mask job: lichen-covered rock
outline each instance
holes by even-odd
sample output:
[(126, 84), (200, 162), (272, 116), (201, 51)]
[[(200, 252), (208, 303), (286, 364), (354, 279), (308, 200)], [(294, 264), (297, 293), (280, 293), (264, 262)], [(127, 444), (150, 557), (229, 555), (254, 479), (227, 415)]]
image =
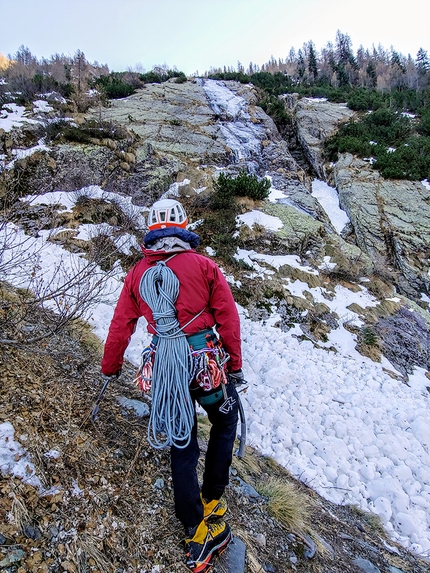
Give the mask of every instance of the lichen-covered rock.
[(383, 179), (368, 163), (349, 154), (343, 154), (335, 165), (333, 173), (334, 181), (339, 193), (340, 205), (347, 212), (353, 226), (358, 246), (372, 259), (378, 271), (391, 268), (399, 273), (397, 281), (399, 288), (406, 294), (413, 295), (414, 291), (430, 293), (430, 191), (420, 182)]
[(308, 98), (303, 98), (296, 101), (289, 100), (290, 105), (294, 106), (296, 122), (297, 136), (298, 140), (301, 145), (306, 156), (315, 171), (321, 179), (326, 180), (326, 173), (324, 165), (323, 144), (326, 139), (335, 132), (340, 124), (346, 122), (353, 116), (354, 112), (344, 105), (330, 102), (324, 99)]

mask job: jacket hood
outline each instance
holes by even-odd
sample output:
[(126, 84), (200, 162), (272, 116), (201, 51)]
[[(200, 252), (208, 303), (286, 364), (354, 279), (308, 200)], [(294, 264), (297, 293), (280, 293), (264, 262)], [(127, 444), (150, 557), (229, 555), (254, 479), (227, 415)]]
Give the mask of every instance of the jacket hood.
[(196, 248), (200, 242), (200, 237), (196, 234), (188, 230), (177, 227), (172, 227), (168, 228), (162, 229), (157, 229), (149, 232), (145, 237), (144, 242), (144, 247), (149, 250), (158, 240), (164, 237), (177, 237), (186, 242), (189, 243), (192, 248)]
[(174, 251), (176, 250), (167, 251), (163, 250), (159, 250), (145, 249), (143, 246), (141, 249), (144, 255), (147, 259), (150, 264), (153, 264), (161, 260), (169, 259), (175, 255), (183, 253), (195, 253), (194, 249), (185, 250), (181, 249)]

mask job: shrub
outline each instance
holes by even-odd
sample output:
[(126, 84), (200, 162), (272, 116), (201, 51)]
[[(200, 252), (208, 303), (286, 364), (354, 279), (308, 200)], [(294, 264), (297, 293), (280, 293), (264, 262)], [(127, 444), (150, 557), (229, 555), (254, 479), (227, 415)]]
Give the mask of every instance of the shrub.
[(347, 100), (348, 107), (353, 110), (357, 111), (376, 110), (382, 107), (387, 107), (389, 102), (389, 96), (373, 89), (358, 88), (358, 89), (352, 91)]
[(394, 152), (388, 152), (384, 149), (376, 155), (376, 162), (374, 166), (381, 174), (384, 178), (419, 180), (430, 178), (430, 137), (426, 136), (416, 136), (408, 139), (407, 142), (397, 147)]
[[(243, 169), (236, 178), (228, 174), (221, 173), (218, 178), (214, 183), (215, 194), (214, 198), (213, 209), (222, 208), (223, 205), (227, 205), (228, 200), (235, 196), (246, 196), (252, 199), (259, 200), (267, 198), (269, 194), (269, 190), (271, 185), (268, 179), (259, 180), (257, 176), (248, 174)], [(220, 204), (217, 208), (216, 204)]]
[(292, 126), (292, 119), (290, 115), (286, 111), (284, 103), (277, 97), (273, 96), (268, 96), (260, 100), (259, 103), (260, 107), (272, 118), (276, 125), (278, 129), (282, 132), (287, 127)]
[(72, 125), (68, 122), (64, 120), (61, 120), (48, 124), (45, 129), (45, 136), (47, 140), (52, 141), (61, 137), (67, 141), (82, 143), (90, 143), (92, 138), (103, 139), (113, 139), (118, 140), (127, 138), (128, 134), (126, 129), (122, 126), (109, 121), (105, 121), (89, 120), (80, 126)]
[(112, 74), (101, 76), (95, 80), (95, 85), (107, 98), (112, 99), (117, 99), (125, 97), (131, 95), (135, 92), (135, 88), (129, 83), (123, 81), (121, 74), (110, 73)]

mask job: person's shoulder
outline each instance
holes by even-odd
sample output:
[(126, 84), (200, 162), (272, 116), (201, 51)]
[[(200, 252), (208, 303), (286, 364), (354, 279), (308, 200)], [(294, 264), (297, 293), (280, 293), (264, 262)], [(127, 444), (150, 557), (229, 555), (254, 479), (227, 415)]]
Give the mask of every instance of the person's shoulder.
[(191, 251), (185, 251), (184, 254), (188, 254), (196, 260), (201, 264), (210, 267), (214, 267), (218, 268), (218, 265), (211, 259), (205, 255), (194, 250), (189, 250)]

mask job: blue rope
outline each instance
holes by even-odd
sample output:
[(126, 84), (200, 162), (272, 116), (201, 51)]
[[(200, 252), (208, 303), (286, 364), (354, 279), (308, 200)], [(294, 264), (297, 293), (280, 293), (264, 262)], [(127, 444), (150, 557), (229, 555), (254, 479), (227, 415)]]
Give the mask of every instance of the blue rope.
[[(140, 282), (139, 291), (143, 299), (151, 309), (155, 320), (158, 339), (157, 347), (154, 360), (152, 382), (152, 405), (148, 428), (148, 440), (151, 446), (158, 449), (173, 445), (179, 448), (184, 448), (190, 443), (191, 433), (194, 423), (194, 409), (189, 390), (189, 384), (193, 371), (193, 360), (190, 348), (185, 335), (181, 329), (177, 319), (175, 305), (179, 292), (180, 283), (177, 277), (164, 261), (158, 261), (156, 265), (150, 268), (144, 273)], [(158, 434), (165, 434), (165, 438), (160, 438)]]

